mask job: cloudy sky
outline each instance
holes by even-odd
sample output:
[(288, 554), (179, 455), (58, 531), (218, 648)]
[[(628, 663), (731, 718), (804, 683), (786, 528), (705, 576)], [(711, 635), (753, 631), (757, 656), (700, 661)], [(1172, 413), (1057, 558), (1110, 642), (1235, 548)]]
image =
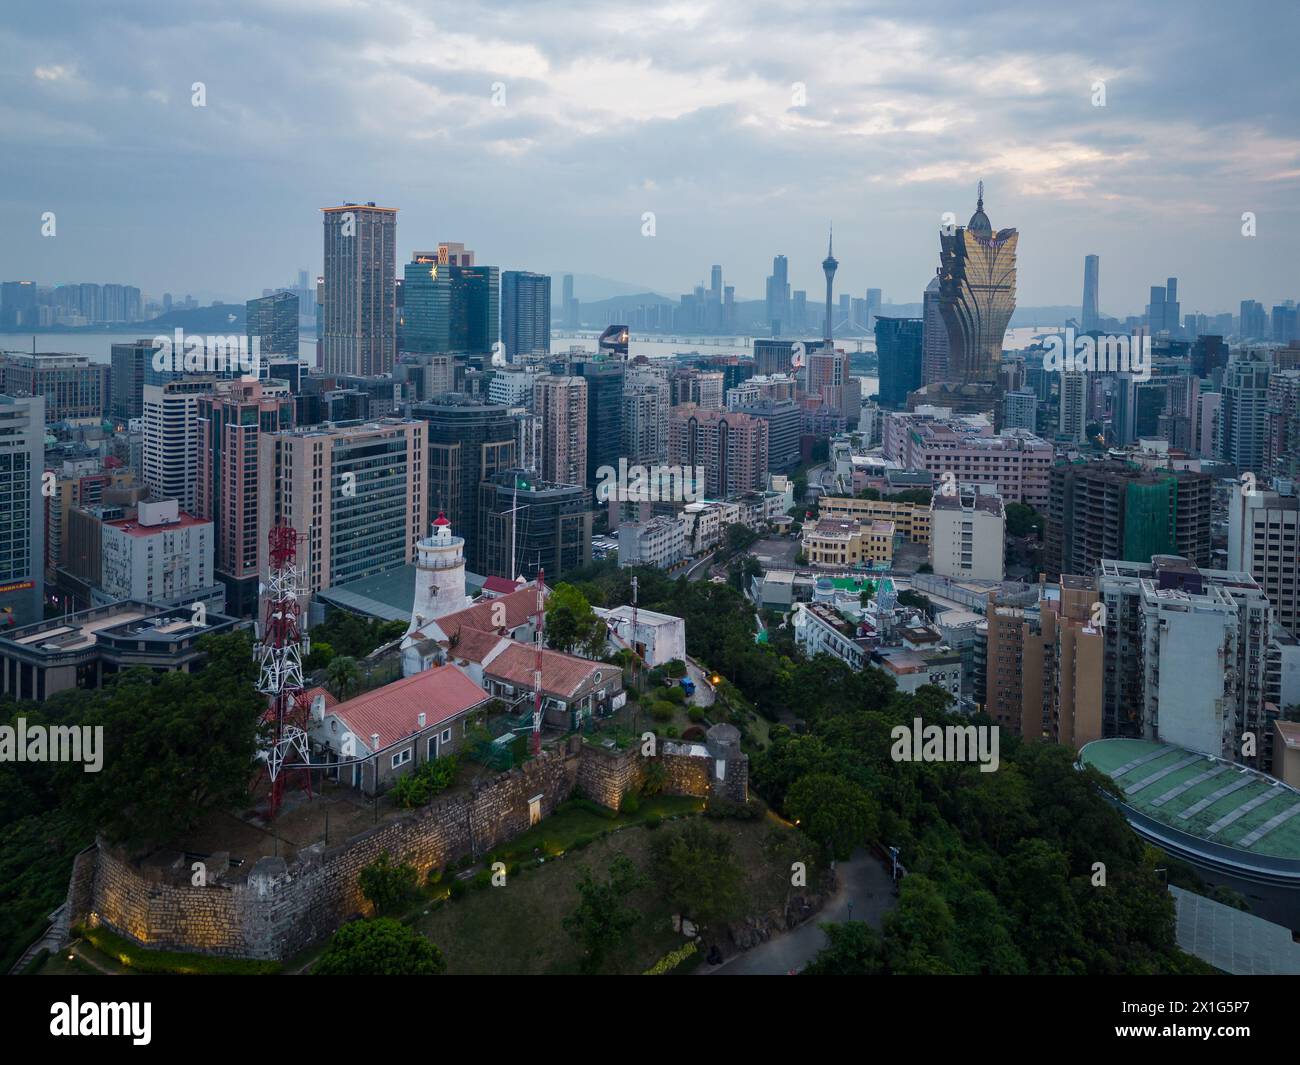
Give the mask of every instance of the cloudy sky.
[[(399, 258), (443, 240), (460, 240), (500, 267), (603, 275), (674, 295), (705, 279), (716, 261), (741, 298), (759, 298), (774, 253), (790, 257), (792, 285), (817, 291), (827, 224), (833, 221), (842, 292), (882, 287), (886, 300), (915, 301), (933, 273), (943, 212), (966, 222), (982, 178), (992, 225), (1020, 230), (1019, 303), (1079, 303), (1084, 254), (1100, 253), (1103, 311), (1139, 313), (1149, 284), (1179, 275), (1184, 311), (1234, 310), (1241, 298), (1300, 299), (1300, 63), (1300, 4), (1254, 3), (944, 0), (871, 3), (672, 2), (621, 0), (498, 3), (317, 0), (79, 2), (8, 0), (0, 32), (0, 277), (51, 282), (99, 280), (241, 300), (322, 265), (320, 207), (349, 200), (399, 207)], [(55, 212), (57, 236), (41, 237), (41, 214)], [(1258, 236), (1243, 238), (1241, 215), (1254, 211)], [(641, 236), (644, 212), (655, 213), (655, 236)], [(207, 106), (192, 106), (194, 82), (204, 83)]]

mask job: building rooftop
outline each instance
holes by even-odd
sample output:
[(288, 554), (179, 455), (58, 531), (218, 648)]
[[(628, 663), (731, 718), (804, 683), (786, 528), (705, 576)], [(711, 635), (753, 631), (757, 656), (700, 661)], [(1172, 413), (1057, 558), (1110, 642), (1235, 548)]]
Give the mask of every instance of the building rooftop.
[[(621, 685), (621, 668), (602, 662), (589, 660), (547, 649), (541, 651), (543, 692), (566, 699), (572, 697), (589, 679), (594, 682), (617, 677)], [(517, 688), (532, 691), (537, 652), (533, 645), (504, 639), (505, 646), (484, 665), (484, 673), (509, 683)]]
[(134, 537), (146, 537), (203, 525), (212, 525), (211, 520), (197, 517), (181, 510), (175, 520), (146, 525), (135, 518), (127, 518), (104, 522), (105, 526), (115, 528)]
[(1180, 948), (1229, 975), (1300, 975), (1300, 945), (1295, 942), (1288, 928), (1177, 887), (1169, 886), (1176, 903), (1176, 938)]
[(426, 714), (425, 728), (432, 727), (488, 700), (486, 693), (455, 665), (446, 665), (417, 673), (338, 704), (327, 711), (339, 717), (360, 740), (369, 745), (371, 735), (378, 733), (380, 750), (420, 730), (419, 713)]
[(1257, 771), (1179, 747), (1152, 741), (1120, 738), (1095, 741), (1084, 746), (1079, 755), (1080, 763), (1096, 768), (1121, 786), (1127, 805), (1151, 820), (1203, 841), (1244, 853), (1300, 861), (1300, 792)]

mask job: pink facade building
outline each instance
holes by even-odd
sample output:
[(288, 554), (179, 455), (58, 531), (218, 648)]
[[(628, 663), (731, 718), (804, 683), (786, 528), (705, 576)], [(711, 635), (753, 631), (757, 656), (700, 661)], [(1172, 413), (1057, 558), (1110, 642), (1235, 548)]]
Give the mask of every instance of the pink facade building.
[(992, 485), (1005, 502), (1021, 502), (1039, 510), (1045, 510), (1049, 500), (1049, 477), (1054, 458), (1054, 446), (1026, 429), (1008, 429), (996, 434), (987, 418), (979, 415), (950, 417), (947, 412), (888, 413), (883, 423), (883, 451), (886, 458), (899, 462), (905, 470), (931, 472), (937, 485), (947, 480), (960, 484)]

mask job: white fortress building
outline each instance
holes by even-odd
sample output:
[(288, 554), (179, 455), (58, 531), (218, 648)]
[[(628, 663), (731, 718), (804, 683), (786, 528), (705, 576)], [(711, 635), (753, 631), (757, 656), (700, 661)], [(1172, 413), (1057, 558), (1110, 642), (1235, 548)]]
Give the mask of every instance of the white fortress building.
[(450, 523), (441, 511), (433, 523), (431, 535), (417, 542), (416, 580), (411, 620), (401, 646), (403, 676), (410, 676), (430, 667), (421, 647), (434, 633), (426, 632), (426, 627), (436, 619), (464, 609), (468, 605), (462, 537), (452, 535)]

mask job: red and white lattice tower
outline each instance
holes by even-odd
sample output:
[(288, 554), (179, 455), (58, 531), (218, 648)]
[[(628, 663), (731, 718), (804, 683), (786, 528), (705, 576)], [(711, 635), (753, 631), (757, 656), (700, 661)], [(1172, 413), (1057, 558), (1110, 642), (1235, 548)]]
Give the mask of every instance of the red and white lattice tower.
[(541, 753), (542, 696), (542, 647), (544, 620), (544, 570), (539, 566), (536, 579), (535, 661), (534, 676), (534, 708), (533, 713), (532, 750), (533, 756)]
[[(300, 597), (302, 590), (296, 565), (297, 533), (293, 526), (277, 525), (271, 529), (269, 536), (269, 568), (263, 629), (254, 653), (260, 664), (258, 690), (267, 696), (268, 706), (263, 719), (267, 737), (262, 755), (271, 785), (270, 816), (275, 817), (282, 800), (286, 764), (297, 767), (309, 765), (310, 758), (306, 728), (309, 708), (304, 698), (302, 655), (309, 651), (309, 642), (300, 627)], [(304, 773), (305, 788), (310, 795), (310, 774)]]

